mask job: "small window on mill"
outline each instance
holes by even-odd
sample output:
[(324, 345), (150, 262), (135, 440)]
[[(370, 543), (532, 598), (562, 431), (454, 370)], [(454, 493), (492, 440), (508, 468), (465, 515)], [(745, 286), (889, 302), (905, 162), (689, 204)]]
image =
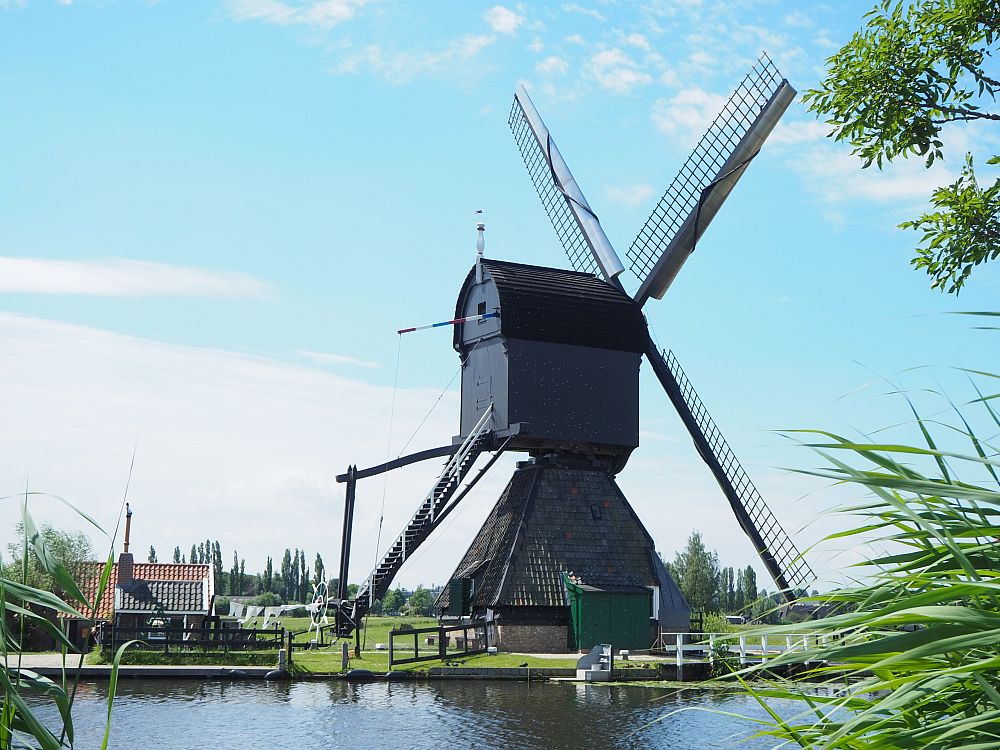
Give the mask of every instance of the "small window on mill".
[(481, 315), (485, 314), (487, 310), (485, 301), (478, 303), (477, 314)]
[(594, 504), (591, 506), (592, 516), (595, 519), (602, 519), (602, 510), (600, 505)]

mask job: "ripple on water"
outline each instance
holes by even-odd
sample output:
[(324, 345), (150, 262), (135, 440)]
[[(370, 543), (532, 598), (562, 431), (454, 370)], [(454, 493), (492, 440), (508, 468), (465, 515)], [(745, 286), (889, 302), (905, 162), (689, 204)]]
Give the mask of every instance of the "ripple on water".
[[(706, 691), (676, 691), (654, 688), (566, 683), (443, 681), (427, 683), (359, 683), (310, 681), (269, 683), (255, 681), (209, 682), (165, 680), (145, 681), (123, 680), (115, 704), (110, 747), (126, 750), (151, 748), (346, 747), (440, 748), (443, 742), (459, 747), (512, 750), (557, 750), (595, 747), (610, 748), (692, 749), (738, 747), (753, 750), (773, 746), (769, 740), (745, 741), (755, 730), (752, 723), (720, 714), (721, 710), (758, 718), (764, 712), (746, 696)], [(76, 711), (77, 748), (99, 747), (107, 698), (107, 683), (81, 684)]]

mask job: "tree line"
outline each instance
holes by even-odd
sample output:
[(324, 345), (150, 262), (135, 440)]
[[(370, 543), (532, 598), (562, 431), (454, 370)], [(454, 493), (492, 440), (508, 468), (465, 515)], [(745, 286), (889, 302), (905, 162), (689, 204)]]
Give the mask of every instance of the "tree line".
[[(295, 548), (286, 548), (276, 570), (273, 557), (268, 556), (263, 571), (247, 573), (245, 560), (234, 548), (231, 567), (226, 568), (220, 543), (206, 538), (204, 542), (192, 543), (189, 553), (183, 553), (180, 546), (175, 546), (172, 559), (173, 563), (186, 563), (207, 564), (211, 566), (215, 591), (217, 595), (262, 597), (276, 604), (293, 602), (306, 603), (311, 599), (313, 586), (326, 581), (332, 590), (337, 584), (337, 579), (326, 580), (326, 569), (321, 555), (316, 553), (312, 567), (308, 567), (306, 551)], [(150, 545), (148, 561), (152, 563), (158, 562), (156, 548)]]
[[(785, 602), (780, 594), (758, 589), (756, 573), (751, 565), (735, 569), (731, 567), (721, 568), (717, 552), (706, 547), (699, 531), (692, 531), (683, 550), (677, 552), (674, 560), (665, 564), (693, 611), (721, 614), (736, 614), (744, 616), (749, 620), (773, 623), (777, 621), (777, 609)], [(809, 593), (803, 589), (794, 591), (796, 597), (805, 596)]]

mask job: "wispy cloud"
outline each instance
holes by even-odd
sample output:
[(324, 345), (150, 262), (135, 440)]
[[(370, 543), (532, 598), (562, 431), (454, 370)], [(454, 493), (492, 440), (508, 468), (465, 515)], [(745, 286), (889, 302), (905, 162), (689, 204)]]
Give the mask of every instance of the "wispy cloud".
[(391, 84), (397, 85), (406, 83), (423, 74), (438, 74), (461, 73), (466, 63), (495, 41), (494, 35), (466, 35), (453, 41), (444, 49), (436, 51), (395, 51), (385, 49), (378, 45), (370, 45), (360, 50), (348, 53), (330, 72), (340, 74), (352, 74), (367, 70), (378, 75)]
[(701, 136), (725, 103), (726, 97), (719, 94), (709, 92), (699, 87), (682, 89), (672, 97), (659, 99), (653, 104), (651, 116), (657, 128), (665, 134), (678, 137), (684, 145), (693, 144)]
[(291, 25), (302, 25), (325, 29), (329, 29), (353, 18), (366, 5), (379, 0), (309, 0), (295, 4), (283, 2), (279, 0), (227, 0), (226, 7), (231, 17), (237, 20), (252, 20), (284, 26)]
[(609, 201), (616, 203), (634, 207), (646, 201), (654, 195), (654, 188), (646, 184), (637, 184), (629, 186), (611, 186), (606, 188), (606, 193)]
[(627, 94), (637, 87), (646, 85), (652, 82), (652, 77), (641, 70), (633, 59), (620, 49), (614, 48), (599, 52), (592, 57), (587, 66), (587, 73), (592, 78), (602, 87), (619, 94)]
[(556, 74), (561, 75), (565, 74), (569, 68), (568, 62), (564, 59), (557, 56), (549, 56), (539, 62), (535, 67), (536, 71), (543, 74), (550, 75)]
[(381, 367), (380, 363), (368, 360), (361, 359), (348, 355), (312, 351), (308, 350), (296, 350), (296, 353), (314, 362), (321, 364), (344, 364), (369, 369), (373, 369)]
[(268, 285), (252, 276), (237, 272), (215, 271), (193, 267), (127, 259), (105, 259), (76, 261), (42, 258), (0, 257), (0, 291), (10, 293), (81, 295), (114, 297), (181, 296), (214, 297), (264, 297), (270, 292)]
[(606, 18), (598, 11), (594, 9), (582, 6), (576, 3), (571, 3), (562, 5), (562, 8), (565, 12), (578, 14), (590, 17), (602, 23), (606, 21)]
[(525, 21), (524, 17), (501, 5), (496, 5), (484, 12), (484, 18), (492, 30), (497, 33), (506, 34), (514, 34), (517, 30)]
[(815, 120), (781, 120), (769, 138), (769, 143), (788, 145), (820, 141), (827, 137), (831, 130), (830, 126)]
[(873, 168), (861, 169), (861, 161), (846, 150), (831, 144), (818, 144), (797, 154), (789, 163), (792, 169), (799, 174), (806, 188), (831, 204), (858, 201), (892, 203), (921, 203), (929, 198), (935, 188), (954, 180), (954, 174), (941, 163), (927, 170), (920, 159), (903, 160), (893, 164), (883, 172)]

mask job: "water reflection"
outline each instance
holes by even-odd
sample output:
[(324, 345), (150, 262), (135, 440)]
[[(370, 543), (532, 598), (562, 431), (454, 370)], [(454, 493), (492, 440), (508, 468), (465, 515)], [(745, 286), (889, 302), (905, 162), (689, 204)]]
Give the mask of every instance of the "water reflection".
[[(110, 746), (124, 750), (154, 747), (365, 747), (438, 748), (444, 742), (458, 747), (499, 748), (506, 750), (561, 750), (565, 748), (747, 748), (755, 750), (772, 746), (768, 740), (745, 741), (754, 725), (706, 710), (727, 711), (755, 717), (763, 713), (750, 698), (718, 692), (675, 691), (656, 688), (567, 683), (452, 681), (357, 684), (338, 681), (304, 681), (287, 683), (122, 680), (116, 702)], [(76, 716), (78, 748), (99, 747), (107, 696), (107, 683), (85, 683), (80, 686)]]

